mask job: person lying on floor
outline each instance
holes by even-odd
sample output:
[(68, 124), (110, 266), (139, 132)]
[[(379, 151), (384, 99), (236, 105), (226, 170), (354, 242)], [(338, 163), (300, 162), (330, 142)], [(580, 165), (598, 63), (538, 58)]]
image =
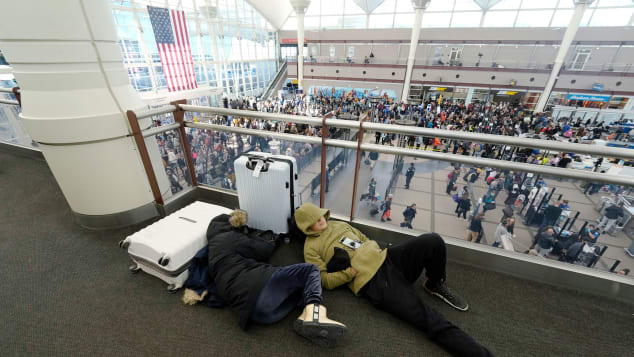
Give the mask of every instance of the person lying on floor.
[(489, 351), (435, 310), (426, 305), (419, 297), (413, 285), (425, 269), (427, 278), (423, 284), (425, 290), (458, 310), (464, 311), (468, 310), (468, 304), (445, 284), (446, 245), (437, 233), (424, 234), (387, 249), (381, 249), (378, 244), (345, 222), (329, 221), (330, 212), (326, 209), (322, 209), (310, 203), (304, 203), (295, 213), (295, 221), (298, 229), (306, 235), (304, 246), (304, 255), (305, 261), (316, 265), (319, 269), (323, 286), (327, 289), (333, 289), (347, 283), (352, 292), (366, 298), (378, 308), (385, 310), (421, 329), (429, 338), (455, 356), (491, 356)]
[[(319, 270), (314, 264), (305, 263), (276, 267), (267, 263), (280, 240), (270, 231), (261, 231), (246, 227), (247, 212), (236, 210), (231, 216), (224, 214), (213, 219), (207, 229), (209, 278), (213, 283), (211, 287), (214, 293), (238, 314), (240, 327), (246, 330), (250, 322), (261, 324), (272, 324), (284, 319), (296, 306), (304, 306), (303, 312), (294, 323), (294, 329), (298, 334), (323, 347), (333, 347), (345, 334), (348, 328), (343, 324), (327, 318), (326, 307), (322, 305), (322, 291)], [(187, 296), (193, 290), (187, 290), (183, 301), (187, 304), (191, 304)], [(203, 296), (194, 300), (202, 300)], [(215, 307), (219, 305), (209, 305)]]

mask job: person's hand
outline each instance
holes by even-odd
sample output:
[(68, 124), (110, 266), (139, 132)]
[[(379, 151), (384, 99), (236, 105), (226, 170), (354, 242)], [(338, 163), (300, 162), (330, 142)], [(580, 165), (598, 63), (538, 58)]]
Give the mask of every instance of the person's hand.
[(351, 273), (352, 273), (353, 276), (356, 276), (357, 275), (357, 271), (351, 266), (349, 268)]

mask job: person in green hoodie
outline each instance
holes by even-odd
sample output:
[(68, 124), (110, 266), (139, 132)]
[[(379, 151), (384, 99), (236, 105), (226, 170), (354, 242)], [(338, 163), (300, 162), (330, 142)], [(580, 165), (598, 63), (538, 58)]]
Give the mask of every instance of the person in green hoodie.
[[(327, 289), (333, 289), (346, 283), (354, 294), (366, 298), (378, 308), (385, 310), (421, 329), (429, 338), (455, 356), (491, 356), (490, 352), (467, 334), (449, 321), (440, 313), (426, 305), (417, 295), (414, 284), (425, 269), (427, 278), (423, 284), (425, 290), (458, 310), (464, 311), (468, 310), (468, 304), (445, 284), (446, 247), (441, 237), (435, 233), (425, 234), (386, 249), (381, 249), (375, 241), (368, 238), (359, 230), (344, 222), (329, 220), (330, 214), (329, 210), (320, 208), (310, 203), (305, 203), (295, 211), (295, 224), (307, 236), (304, 245), (304, 257), (306, 262), (314, 264), (319, 268), (322, 284)], [(340, 253), (345, 251), (343, 260)]]

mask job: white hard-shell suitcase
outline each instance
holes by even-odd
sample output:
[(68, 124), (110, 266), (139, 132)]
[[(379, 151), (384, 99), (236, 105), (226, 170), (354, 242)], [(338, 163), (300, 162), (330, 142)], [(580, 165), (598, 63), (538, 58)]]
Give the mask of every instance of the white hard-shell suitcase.
[(248, 227), (264, 230), (272, 230), (275, 234), (288, 233), (288, 224), (296, 209), (301, 204), (298, 189), (298, 183), (297, 166), (295, 158), (288, 156), (257, 152), (250, 152), (234, 160), (234, 167), (240, 208), (248, 213)]
[(512, 236), (509, 234), (503, 234), (501, 238), (502, 248), (509, 251), (515, 251), (512, 240), (511, 239)]
[(188, 267), (195, 254), (207, 244), (206, 231), (212, 219), (221, 214), (231, 214), (232, 210), (221, 206), (196, 201), (131, 235), (127, 237), (119, 243), (122, 248), (126, 249), (134, 264), (129, 267), (132, 272), (136, 272), (140, 269), (149, 274), (159, 278), (168, 283), (168, 291), (173, 292), (180, 288), (188, 278)]

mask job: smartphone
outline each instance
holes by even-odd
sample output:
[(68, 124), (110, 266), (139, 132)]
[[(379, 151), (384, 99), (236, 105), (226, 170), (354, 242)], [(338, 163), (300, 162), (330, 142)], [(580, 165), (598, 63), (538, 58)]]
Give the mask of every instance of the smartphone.
[(341, 243), (345, 246), (350, 248), (354, 250), (361, 246), (362, 242), (359, 240), (349, 238), (349, 237), (344, 236), (340, 239), (340, 243)]

